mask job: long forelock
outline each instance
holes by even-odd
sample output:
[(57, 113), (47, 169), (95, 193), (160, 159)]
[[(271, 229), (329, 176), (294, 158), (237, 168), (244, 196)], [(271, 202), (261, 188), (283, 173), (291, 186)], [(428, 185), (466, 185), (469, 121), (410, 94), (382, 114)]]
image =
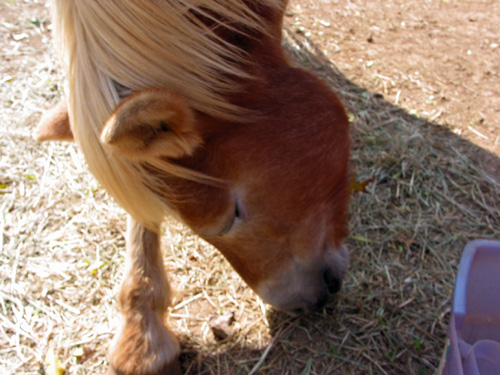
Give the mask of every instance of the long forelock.
[[(221, 39), (217, 33), (218, 25), (228, 29), (256, 31), (263, 34), (269, 33), (272, 27), (242, 0), (179, 0), (159, 1), (137, 0), (126, 1), (116, 0), (103, 1), (95, 0), (53, 0), (55, 12), (54, 16), (55, 34), (64, 62), (71, 68), (71, 62), (77, 60), (94, 64), (97, 69), (94, 75), (117, 83), (134, 91), (151, 87), (165, 87), (186, 97), (195, 109), (219, 117), (230, 117), (239, 111), (227, 101), (226, 94), (234, 89), (234, 77), (249, 77), (240, 63), (248, 59), (244, 51)], [(252, 0), (256, 3), (273, 8), (284, 7), (285, 0)]]
[[(157, 180), (140, 164), (110, 153), (98, 140), (103, 126), (120, 99), (120, 92), (124, 88), (134, 91), (152, 87), (165, 87), (186, 97), (194, 109), (218, 118), (234, 119), (242, 114), (241, 110), (227, 101), (227, 95), (234, 87), (234, 77), (247, 77), (247, 73), (241, 68), (245, 53), (219, 38), (213, 26), (224, 21), (224, 27), (237, 27), (259, 33), (270, 33), (271, 27), (252, 10), (244, 0), (171, 0), (167, 1), (123, 0), (52, 0), (54, 34), (63, 65), (67, 72), (70, 119), (73, 133), (85, 156), (90, 170), (121, 206), (139, 221), (151, 228), (156, 227), (170, 207), (152, 191), (166, 188), (157, 185)], [(285, 7), (286, 0), (255, 0), (254, 4), (276, 8)], [(184, 172), (172, 167), (173, 174), (193, 178), (189, 171)], [(211, 21), (202, 23), (201, 18)]]

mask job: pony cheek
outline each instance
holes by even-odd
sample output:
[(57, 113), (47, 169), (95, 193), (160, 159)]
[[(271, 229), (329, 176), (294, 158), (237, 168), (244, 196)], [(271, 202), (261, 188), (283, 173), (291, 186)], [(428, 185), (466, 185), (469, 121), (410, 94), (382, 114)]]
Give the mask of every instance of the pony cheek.
[[(234, 205), (228, 190), (205, 185), (199, 192), (199, 195), (194, 195), (190, 198), (182, 199), (175, 203), (175, 210), (178, 214), (180, 219), (199, 236), (207, 240), (220, 234), (234, 219)], [(199, 199), (200, 195), (203, 199)]]

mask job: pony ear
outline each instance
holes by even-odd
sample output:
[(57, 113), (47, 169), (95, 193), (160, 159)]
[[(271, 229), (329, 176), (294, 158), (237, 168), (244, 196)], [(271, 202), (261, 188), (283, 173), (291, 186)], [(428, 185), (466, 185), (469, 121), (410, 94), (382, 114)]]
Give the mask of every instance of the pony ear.
[(110, 147), (113, 151), (130, 159), (139, 160), (145, 160), (162, 156), (176, 158), (191, 155), (197, 147), (203, 142), (197, 131), (194, 112), (184, 98), (165, 89), (147, 89), (131, 95), (121, 102), (114, 111), (106, 123), (101, 134), (101, 141)]
[(73, 141), (74, 139), (70, 125), (67, 103), (65, 99), (63, 99), (45, 113), (42, 118), (35, 131), (35, 138), (38, 142), (51, 141)]

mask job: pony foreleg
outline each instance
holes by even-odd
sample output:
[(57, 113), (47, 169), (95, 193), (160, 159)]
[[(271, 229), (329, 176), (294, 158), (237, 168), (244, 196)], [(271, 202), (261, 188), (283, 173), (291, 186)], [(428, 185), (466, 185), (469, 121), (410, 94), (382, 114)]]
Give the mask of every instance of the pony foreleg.
[(109, 354), (109, 362), (113, 371), (119, 375), (176, 375), (181, 374), (178, 357), (180, 351), (178, 341), (165, 324), (165, 317), (167, 309), (171, 301), (171, 292), (167, 277), (164, 269), (162, 256), (160, 248), (158, 231), (150, 231), (130, 217), (128, 223), (127, 246), (127, 261), (125, 277), (119, 295), (119, 300), (123, 317), (121, 331), (116, 335)]

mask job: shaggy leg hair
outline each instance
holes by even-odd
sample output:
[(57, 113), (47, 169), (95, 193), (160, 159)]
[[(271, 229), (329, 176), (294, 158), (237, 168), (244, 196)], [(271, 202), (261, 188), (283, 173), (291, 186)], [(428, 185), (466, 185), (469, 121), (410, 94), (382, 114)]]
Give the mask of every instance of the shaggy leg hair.
[(128, 223), (127, 254), (127, 269), (118, 300), (122, 310), (123, 320), (121, 330), (116, 336), (110, 350), (109, 359), (110, 365), (116, 374), (124, 375), (181, 374), (178, 361), (179, 345), (175, 337), (165, 325), (165, 317), (167, 309), (171, 302), (171, 291), (164, 268), (159, 242), (158, 231), (154, 232), (146, 228), (130, 217)]

